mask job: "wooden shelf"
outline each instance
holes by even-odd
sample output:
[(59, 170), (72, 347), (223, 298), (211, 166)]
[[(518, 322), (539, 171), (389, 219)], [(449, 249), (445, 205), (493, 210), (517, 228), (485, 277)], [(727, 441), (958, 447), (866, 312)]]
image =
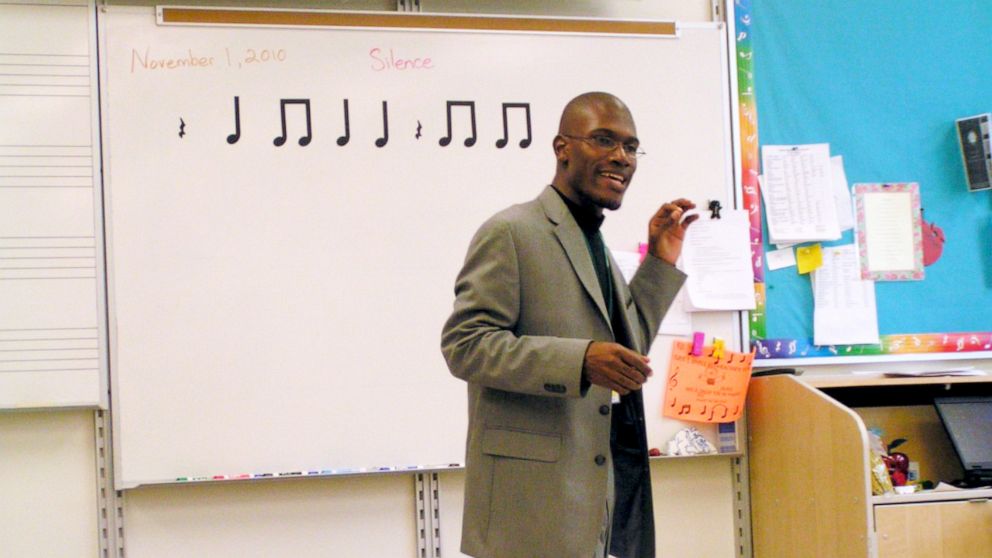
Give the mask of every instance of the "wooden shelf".
[(970, 489), (972, 490), (950, 491), (946, 491), (936, 492), (931, 490), (919, 492), (911, 494), (895, 494), (876, 496), (872, 496), (872, 503), (876, 505), (895, 504), (907, 504), (951, 501), (992, 499), (992, 489)]
[(992, 376), (987, 375), (977, 376), (934, 376), (920, 377), (888, 376), (881, 374), (859, 375), (846, 374), (842, 375), (816, 375), (799, 377), (800, 381), (819, 389), (841, 387), (887, 386), (910, 385), (926, 385), (976, 383), (985, 383), (992, 382)]

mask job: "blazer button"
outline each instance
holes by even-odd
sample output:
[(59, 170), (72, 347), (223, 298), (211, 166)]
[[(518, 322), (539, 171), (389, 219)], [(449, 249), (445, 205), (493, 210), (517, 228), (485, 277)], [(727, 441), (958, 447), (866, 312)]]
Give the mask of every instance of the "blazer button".
[(604, 405), (600, 406), (599, 411), (601, 415), (609, 415), (610, 411), (610, 409), (609, 405)]
[(606, 457), (601, 454), (596, 456), (594, 460), (596, 464), (596, 465), (601, 466), (605, 464), (606, 462)]

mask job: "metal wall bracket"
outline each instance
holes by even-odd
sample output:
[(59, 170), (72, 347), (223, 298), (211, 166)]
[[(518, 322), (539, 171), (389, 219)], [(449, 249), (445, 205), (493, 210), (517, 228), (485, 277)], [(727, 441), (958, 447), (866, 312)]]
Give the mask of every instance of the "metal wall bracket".
[(421, 4), (420, 0), (397, 0), (397, 11), (404, 12), (413, 12), (418, 13), (422, 11)]
[(414, 476), (415, 509), (418, 543), (417, 558), (441, 558), (441, 539), (439, 493), (439, 479), (437, 471), (430, 473), (419, 473)]
[(124, 558), (124, 544), (122, 494), (113, 488), (113, 460), (111, 454), (111, 425), (108, 411), (97, 410), (94, 415), (95, 427), (97, 488), (100, 558)]

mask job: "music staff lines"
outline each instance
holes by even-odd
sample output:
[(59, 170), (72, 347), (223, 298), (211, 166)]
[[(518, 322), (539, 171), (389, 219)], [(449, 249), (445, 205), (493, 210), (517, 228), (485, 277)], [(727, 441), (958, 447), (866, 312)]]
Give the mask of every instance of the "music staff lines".
[[(97, 327), (83, 328), (46, 328), (6, 329), (0, 330), (0, 373), (27, 372), (97, 371), (99, 367), (99, 336)], [(65, 363), (55, 367), (55, 363)]]
[(48, 279), (95, 279), (97, 275), (97, 250), (95, 237), (40, 237), (0, 238), (0, 281), (11, 280)]
[(94, 156), (90, 145), (41, 145), (0, 145), (0, 189), (22, 188), (83, 188), (90, 189), (94, 188), (93, 169)]
[[(76, 330), (61, 328), (9, 329), (0, 331), (0, 348), (12, 350), (51, 350), (62, 348), (73, 350), (86, 349), (97, 349), (99, 340), (97, 327), (89, 327)], [(89, 331), (92, 335), (80, 336), (78, 331)], [(8, 343), (19, 343), (22, 345), (12, 346)], [(65, 332), (61, 336), (58, 332)]]
[(12, 332), (22, 333), (25, 332), (52, 332), (61, 331), (65, 332), (84, 331), (90, 331), (94, 332), (94, 340), (97, 330), (97, 328), (93, 326), (84, 326), (82, 327), (35, 328), (0, 328), (0, 340), (2, 340), (3, 336)]
[[(310, 98), (284, 98), (279, 100), (280, 133), (271, 140), (275, 147), (283, 147), (291, 143), (304, 147), (310, 146), (315, 134), (313, 119), (314, 104)], [(446, 100), (443, 113), (438, 109), (437, 117), (444, 116), (446, 134), (437, 140), (440, 147), (447, 147), (457, 138), (464, 147), (474, 147), (478, 139), (476, 102), (471, 100)], [(494, 142), (495, 148), (502, 149), (509, 145), (511, 133), (523, 136), (517, 144), (520, 149), (527, 149), (532, 143), (531, 108), (528, 102), (502, 102), (500, 108), (502, 136)], [(349, 99), (342, 99), (341, 108), (343, 115), (343, 131), (342, 135), (332, 134), (337, 145), (343, 147), (350, 143), (352, 130)], [(232, 146), (242, 139), (241, 96), (233, 96), (233, 132), (226, 136), (226, 142)], [(390, 126), (389, 103), (383, 99), (381, 103), (381, 132), (373, 143), (378, 148), (384, 148), (390, 141)], [(420, 119), (416, 119), (416, 127), (410, 126), (405, 130), (418, 142), (424, 135), (424, 127)], [(185, 136), (185, 122), (180, 116), (179, 140)], [(295, 142), (289, 142), (290, 135), (300, 134)]]
[(74, 368), (6, 368), (0, 367), (0, 374), (6, 373), (29, 372), (35, 373), (36, 372), (80, 372), (84, 371), (89, 372), (96, 372), (100, 369), (96, 366), (90, 366), (92, 367)]
[(4, 359), (0, 358), (0, 363), (13, 363), (36, 362), (75, 362), (87, 360), (91, 360), (98, 361), (98, 355), (87, 358), (36, 358), (14, 359)]
[(35, 92), (29, 93), (8, 93), (0, 92), (0, 97), (64, 97), (85, 98), (90, 96), (87, 90), (87, 93), (71, 94), (59, 94)]
[(90, 61), (88, 55), (54, 54), (34, 54), (0, 53), (0, 96), (7, 97), (25, 96), (46, 97), (85, 97), (90, 95), (91, 82)]
[[(52, 155), (61, 156), (91, 156), (92, 144), (57, 145), (17, 144), (0, 144), (0, 155), (16, 156), (21, 154), (23, 150), (42, 150), (51, 152)], [(53, 153), (58, 150), (60, 153)]]

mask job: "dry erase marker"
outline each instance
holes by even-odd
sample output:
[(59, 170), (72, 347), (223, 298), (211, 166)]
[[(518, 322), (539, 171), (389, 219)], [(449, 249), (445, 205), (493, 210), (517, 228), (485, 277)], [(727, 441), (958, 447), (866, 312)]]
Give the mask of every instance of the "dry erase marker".
[(271, 473), (259, 473), (255, 474), (252, 474), (252, 478), (269, 478), (273, 476)]

